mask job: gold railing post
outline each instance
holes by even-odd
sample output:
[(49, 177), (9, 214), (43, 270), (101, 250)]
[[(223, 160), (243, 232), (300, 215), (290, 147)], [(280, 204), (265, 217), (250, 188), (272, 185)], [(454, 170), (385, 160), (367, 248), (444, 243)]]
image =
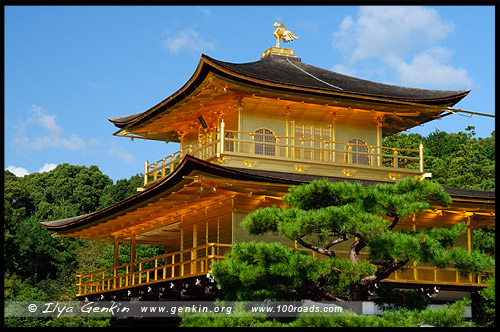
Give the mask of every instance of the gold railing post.
[(148, 181), (148, 169), (149, 165), (148, 164), (148, 160), (145, 161), (144, 174), (144, 185), (147, 185)]
[(172, 260), (171, 264), (172, 262), (171, 269), (171, 277), (174, 278), (175, 276), (175, 254), (176, 253), (172, 254)]
[(78, 283), (76, 284), (78, 287), (78, 291), (77, 296), (80, 295), (82, 295), (82, 289), (81, 291), (82, 281), (82, 275), (77, 275), (78, 281)]
[(159, 259), (155, 258), (155, 264), (154, 268), (155, 266), (154, 275), (154, 281), (157, 281), (158, 264), (158, 260)]
[(223, 119), (221, 119), (220, 130), (220, 150), (219, 148), (220, 154), (222, 154), (224, 153), (225, 143), (225, 124)]
[(423, 153), (423, 145), (421, 142), (419, 145), (419, 168), (420, 172), (424, 172), (424, 168)]

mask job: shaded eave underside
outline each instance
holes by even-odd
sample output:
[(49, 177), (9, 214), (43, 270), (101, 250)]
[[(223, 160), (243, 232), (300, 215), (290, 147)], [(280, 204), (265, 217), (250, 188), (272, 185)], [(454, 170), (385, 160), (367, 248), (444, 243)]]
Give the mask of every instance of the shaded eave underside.
[[(352, 101), (372, 102), (408, 105), (420, 105), (424, 107), (441, 106), (445, 107), (454, 105), (469, 93), (469, 90), (447, 91), (418, 89), (408, 88), (378, 83), (347, 76), (302, 63), (297, 63), (308, 70), (313, 71), (319, 76), (329, 75), (345, 82), (356, 91), (340, 90), (329, 87), (299, 71), (286, 78), (274, 75), (271, 69), (279, 70), (279, 65), (285, 64), (283, 60), (266, 59), (251, 63), (235, 64), (219, 61), (203, 55), (193, 75), (184, 86), (172, 95), (150, 109), (139, 113), (123, 116), (108, 118), (116, 127), (121, 128), (140, 125), (146, 123), (177, 104), (183, 101), (200, 86), (210, 72), (238, 83), (245, 83), (260, 89), (270, 89), (283, 94), (292, 92), (326, 98), (344, 99)], [(358, 91), (365, 86), (375, 87), (370, 90), (379, 94), (365, 93)], [(419, 98), (418, 94), (423, 94), (427, 98)], [(427, 121), (433, 120), (430, 117)], [(399, 91), (395, 94), (391, 92)], [(384, 90), (386, 94), (382, 94)]]
[[(186, 155), (181, 163), (173, 173), (155, 183), (141, 192), (99, 211), (84, 215), (58, 220), (43, 222), (41, 224), (48, 229), (53, 231), (64, 232), (85, 227), (103, 222), (118, 215), (153, 202), (160, 197), (166, 191), (174, 187), (195, 171), (197, 171), (221, 178), (242, 181), (248, 181), (266, 184), (275, 184), (291, 186), (310, 182), (315, 179), (326, 178), (321, 176), (277, 172), (249, 169), (243, 169), (226, 167), (217, 165)], [(493, 204), (495, 200), (495, 191), (474, 190), (451, 188), (444, 188), (453, 199), (457, 199), (470, 201), (479, 200), (489, 204)], [(357, 180), (335, 177), (327, 177), (331, 182), (348, 181), (354, 182), (358, 181), (366, 186), (381, 183), (377, 181)]]

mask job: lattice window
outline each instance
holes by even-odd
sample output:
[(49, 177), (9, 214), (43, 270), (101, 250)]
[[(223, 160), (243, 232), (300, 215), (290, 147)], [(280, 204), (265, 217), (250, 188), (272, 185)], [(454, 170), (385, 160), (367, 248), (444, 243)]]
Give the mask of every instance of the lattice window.
[(352, 153), (355, 152), (361, 152), (366, 153), (368, 152), (368, 148), (366, 144), (363, 140), (359, 139), (353, 139), (349, 141), (350, 161), (351, 164), (369, 165), (370, 164), (369, 160), (369, 156), (366, 154)]
[[(224, 148), (225, 151), (230, 152), (234, 152), (234, 141), (225, 141)], [(227, 132), (225, 136), (225, 138), (233, 139), (235, 138), (234, 133), (230, 132)]]
[(254, 142), (263, 142), (263, 144), (257, 143), (255, 145), (255, 154), (265, 155), (270, 156), (276, 156), (276, 139), (272, 131), (265, 129), (260, 129), (256, 131), (256, 135), (254, 137)]

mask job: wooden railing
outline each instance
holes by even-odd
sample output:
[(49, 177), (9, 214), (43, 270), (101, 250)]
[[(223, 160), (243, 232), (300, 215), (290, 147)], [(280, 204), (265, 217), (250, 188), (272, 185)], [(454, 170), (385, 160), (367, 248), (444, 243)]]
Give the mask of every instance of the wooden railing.
[[(211, 272), (210, 266), (214, 262), (225, 258), (224, 254), (231, 249), (231, 244), (210, 243), (206, 245), (191, 249), (167, 254), (115, 267), (84, 274), (77, 275), (78, 281), (77, 285), (78, 289), (77, 296), (99, 293), (124, 289), (140, 285), (145, 285), (185, 278), (204, 275)], [(440, 269), (436, 267), (413, 263), (409, 263), (405, 268), (398, 270), (383, 281), (390, 282), (413, 283), (439, 285), (481, 286), (485, 287), (489, 285), (485, 281), (495, 272), (494, 271), (472, 272), (462, 276), (457, 269), (451, 268)], [(316, 252), (303, 248), (296, 250), (306, 252), (316, 256)], [(338, 251), (339, 257), (348, 256), (348, 252)], [(367, 253), (360, 255), (361, 260), (367, 257)]]
[(77, 296), (83, 296), (89, 294), (111, 291), (128, 288), (133, 286), (150, 284), (172, 280), (204, 275), (211, 272), (210, 267), (213, 262), (224, 259), (224, 253), (230, 249), (231, 244), (209, 243), (209, 244), (195, 248), (167, 254), (131, 263), (89, 273), (77, 275), (78, 281), (77, 285), (78, 289)]
[[(486, 287), (489, 285), (486, 281), (496, 272), (493, 270), (474, 272), (469, 272), (462, 275), (457, 268), (438, 268), (432, 265), (409, 262), (402, 268), (394, 272), (387, 278), (382, 281), (387, 282), (394, 282), (419, 284), (442, 285), (473, 286)], [(319, 255), (314, 251), (304, 248), (297, 248), (297, 244), (294, 250), (310, 253), (314, 258)], [(338, 250), (334, 252), (341, 258), (349, 258), (349, 251)], [(366, 261), (368, 257), (369, 253), (363, 251), (359, 256), (360, 261)]]
[(220, 131), (214, 133), (206, 138), (203, 143), (191, 145), (154, 163), (145, 162), (144, 177), (144, 185), (166, 176), (174, 171), (186, 153), (205, 160), (227, 155), (268, 159), (291, 160), (303, 163), (318, 163), (325, 164), (350, 165), (356, 167), (367, 167), (372, 168), (379, 167), (387, 169), (413, 169), (417, 172), (423, 172), (423, 148), (421, 144), (418, 150), (330, 141), (318, 139), (280, 136), (256, 133), (227, 130), (222, 126)]

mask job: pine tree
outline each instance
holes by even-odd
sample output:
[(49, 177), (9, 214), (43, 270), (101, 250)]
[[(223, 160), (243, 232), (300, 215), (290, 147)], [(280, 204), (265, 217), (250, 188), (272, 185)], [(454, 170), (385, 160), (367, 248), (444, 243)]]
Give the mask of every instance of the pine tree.
[[(469, 252), (464, 248), (454, 246), (455, 239), (466, 231), (466, 224), (460, 223), (448, 228), (433, 228), (421, 230), (394, 229), (402, 219), (423, 213), (433, 205), (448, 206), (452, 200), (439, 184), (414, 178), (408, 178), (393, 184), (380, 184), (370, 187), (364, 187), (359, 183), (341, 182), (333, 183), (326, 180), (316, 180), (302, 186), (292, 187), (284, 198), (286, 206), (263, 208), (250, 213), (241, 224), (253, 235), (274, 232), (316, 253), (315, 257), (277, 243), (239, 243), (233, 246), (226, 260), (213, 264), (213, 274), (225, 293), (225, 300), (296, 299), (365, 301), (376, 284), (411, 262), (432, 264), (440, 268), (451, 266), (463, 272), (491, 269), (494, 263), (492, 258), (477, 251)], [(348, 248), (348, 257), (342, 257), (337, 249), (342, 244)], [(367, 259), (360, 259), (361, 252), (368, 252)]]

